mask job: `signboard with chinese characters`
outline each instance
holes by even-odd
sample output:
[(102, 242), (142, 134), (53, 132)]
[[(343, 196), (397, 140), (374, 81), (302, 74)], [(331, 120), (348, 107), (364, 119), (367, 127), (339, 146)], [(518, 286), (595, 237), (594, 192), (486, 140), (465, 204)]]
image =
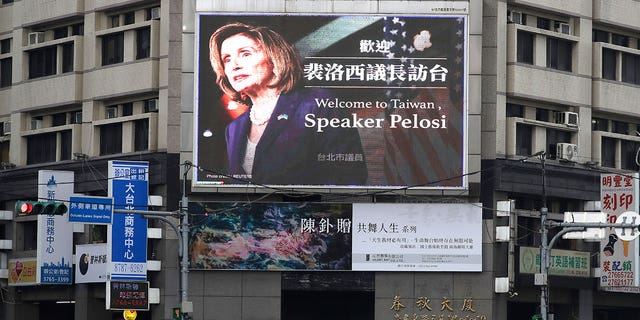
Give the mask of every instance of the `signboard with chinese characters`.
[(36, 272), (37, 274), (37, 262), (35, 258), (22, 258), (18, 259), (10, 259), (8, 263), (8, 270), (9, 274), (8, 279), (8, 284), (12, 286), (36, 285), (37, 283)]
[(76, 245), (75, 263), (76, 267), (75, 276), (75, 283), (97, 283), (106, 282), (107, 278), (106, 276), (107, 270), (107, 243), (101, 243), (103, 244)]
[[(550, 266), (548, 274), (552, 275), (576, 277), (591, 277), (590, 256), (590, 252), (575, 251), (571, 250), (551, 249)], [(540, 272), (540, 249), (531, 247), (520, 247), (519, 262), (519, 272), (527, 274), (535, 274)]]
[(468, 204), (369, 204), (355, 203), (353, 211), (353, 249), (352, 270), (384, 271), (482, 271), (482, 245), (481, 226), (482, 214), (480, 205)]
[[(37, 277), (39, 284), (72, 284), (73, 227), (68, 218), (68, 213), (63, 215), (38, 215), (38, 234), (37, 257), (38, 264)], [(68, 203), (70, 197), (74, 191), (74, 172), (68, 171), (38, 170), (38, 197), (40, 201), (54, 201), (59, 202), (63, 201)]]
[[(638, 239), (630, 241), (621, 240), (617, 235), (614, 228), (606, 228), (605, 233), (605, 237), (600, 243), (601, 276), (599, 284), (603, 287), (619, 287), (636, 286), (640, 285), (638, 268), (640, 267), (638, 262), (639, 252)], [(616, 218), (626, 211), (638, 212), (638, 173), (628, 174), (630, 175), (618, 174), (601, 174), (601, 211), (607, 213), (607, 222), (612, 223), (620, 222)]]
[[(115, 214), (111, 225), (108, 225), (108, 240), (110, 244), (108, 252), (109, 266), (107, 271), (111, 280), (146, 280), (147, 263), (147, 220), (139, 214)], [(109, 196), (113, 198), (114, 204), (114, 209), (137, 210), (147, 210), (148, 200), (148, 162), (124, 161), (109, 161)]]
[(95, 224), (109, 224), (112, 222), (113, 210), (113, 198), (103, 197), (87, 197), (85, 196), (81, 197), (75, 196), (70, 198), (69, 209), (69, 222), (77, 222)]
[[(197, 15), (197, 64), (195, 80), (194, 161), (200, 169), (194, 172), (194, 185), (201, 187), (236, 187), (250, 184), (294, 187), (379, 188), (409, 186), (415, 189), (467, 189), (466, 171), (467, 125), (468, 30), (467, 3), (458, 2), (455, 7), (438, 2), (428, 7), (434, 15), (314, 15), (270, 14), (201, 14)], [(243, 28), (253, 29), (257, 33), (264, 33), (256, 48), (264, 48), (265, 55), (277, 59), (274, 82), (278, 92), (273, 108), (259, 115), (250, 107), (254, 101), (243, 93), (242, 81), (249, 75), (227, 75), (223, 66), (229, 58), (222, 59), (222, 42), (229, 44), (236, 40), (225, 38)], [(247, 133), (252, 121), (264, 127), (264, 133), (256, 144), (250, 167), (246, 162)], [(219, 30), (222, 37), (216, 37), (212, 48), (210, 38)]]
[(193, 225), (191, 229), (189, 245), (192, 269), (304, 270), (457, 271), (481, 271), (481, 211), (479, 206), (468, 204), (387, 204), (293, 203), (230, 203), (208, 202), (189, 204)]
[(149, 282), (145, 281), (108, 281), (106, 287), (106, 310), (149, 310)]

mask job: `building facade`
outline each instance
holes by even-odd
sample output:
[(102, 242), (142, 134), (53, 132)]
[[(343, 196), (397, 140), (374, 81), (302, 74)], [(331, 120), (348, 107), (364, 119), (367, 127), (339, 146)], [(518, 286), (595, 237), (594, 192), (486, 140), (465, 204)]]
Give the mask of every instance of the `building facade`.
[[(200, 1), (3, 0), (0, 6), (0, 150), (2, 165), (0, 173), (1, 242), (0, 257), (0, 319), (40, 319), (54, 313), (75, 319), (120, 319), (123, 314), (105, 309), (104, 283), (10, 286), (10, 261), (35, 256), (38, 230), (35, 217), (18, 217), (14, 212), (15, 201), (37, 198), (37, 174), (40, 169), (74, 171), (76, 194), (107, 196), (107, 161), (112, 160), (149, 161), (149, 193), (164, 197), (163, 211), (178, 210), (184, 182), (190, 203), (295, 203), (482, 204), (481, 271), (469, 272), (230, 270), (189, 270), (188, 298), (193, 304), (193, 319), (404, 319), (455, 316), (471, 319), (528, 319), (540, 311), (540, 287), (534, 284), (534, 276), (519, 269), (522, 252), (540, 244), (540, 208), (548, 206), (550, 219), (561, 220), (563, 212), (599, 210), (601, 173), (630, 173), (638, 171), (640, 111), (634, 104), (640, 97), (640, 5), (636, 0), (524, 1), (261, 1), (216, 0)], [(197, 154), (218, 157), (202, 139), (199, 101), (207, 91), (198, 87), (202, 57), (209, 56), (200, 44), (202, 15), (347, 16), (452, 16), (448, 9), (465, 18), (466, 49), (463, 171), (467, 182), (464, 188), (417, 188), (385, 193), (379, 189), (219, 187), (191, 182), (213, 168), (199, 164)], [(600, 245), (596, 241), (560, 240), (554, 248), (590, 253), (588, 277), (549, 276), (550, 312), (557, 319), (607, 319), (638, 318), (635, 293), (608, 292), (599, 287)], [(171, 319), (172, 309), (180, 304), (178, 242), (172, 229), (159, 221), (150, 221), (150, 227), (161, 230), (161, 239), (149, 239), (148, 260), (161, 267), (148, 271), (150, 286), (160, 292), (148, 311), (138, 312), (138, 319)], [(106, 226), (74, 226), (73, 245), (107, 242)], [(496, 227), (512, 225), (507, 241), (497, 241)], [(498, 201), (515, 200), (509, 215), (498, 211)], [(182, 182), (185, 160), (197, 163)], [(508, 290), (495, 290), (496, 281), (507, 278)]]

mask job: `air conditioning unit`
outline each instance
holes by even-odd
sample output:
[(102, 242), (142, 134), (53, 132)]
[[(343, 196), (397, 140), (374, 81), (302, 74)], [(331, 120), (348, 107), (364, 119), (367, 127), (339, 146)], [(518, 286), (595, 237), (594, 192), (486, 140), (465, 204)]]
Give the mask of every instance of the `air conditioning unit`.
[(147, 112), (158, 112), (158, 100), (157, 98), (155, 99), (151, 99), (147, 100)]
[(11, 133), (11, 121), (4, 121), (2, 125), (3, 129), (2, 133), (4, 134), (2, 135), (10, 135)]
[(108, 119), (110, 119), (118, 117), (118, 107), (116, 106), (109, 106), (111, 107), (107, 107), (106, 110), (105, 117)]
[(40, 119), (32, 119), (31, 122), (31, 130), (35, 130), (43, 128), (42, 127), (42, 120)]
[(154, 7), (150, 9), (150, 17), (153, 21), (154, 20), (160, 19), (160, 7)]
[(556, 148), (556, 158), (559, 160), (564, 160), (573, 161), (577, 160), (578, 154), (578, 148), (576, 144), (566, 143), (557, 143)]
[(568, 34), (570, 34), (570, 25), (567, 23), (557, 23), (556, 26), (555, 31), (559, 33)]
[(28, 35), (28, 41), (29, 45), (32, 45), (44, 42), (45, 36), (44, 32), (30, 32)]
[(578, 114), (574, 112), (556, 112), (555, 115), (555, 119), (556, 123), (563, 124), (568, 126), (577, 127), (578, 125)]
[(523, 14), (521, 12), (515, 11), (510, 11), (508, 15), (508, 22), (513, 23), (519, 24), (523, 24), (522, 21)]

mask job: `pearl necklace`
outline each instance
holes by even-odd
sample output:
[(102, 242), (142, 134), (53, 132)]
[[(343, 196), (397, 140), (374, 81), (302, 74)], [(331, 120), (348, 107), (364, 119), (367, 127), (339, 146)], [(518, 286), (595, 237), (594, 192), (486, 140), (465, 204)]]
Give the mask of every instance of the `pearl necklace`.
[(267, 105), (261, 105), (259, 108), (255, 105), (252, 106), (249, 113), (249, 118), (252, 123), (259, 126), (266, 124), (269, 120), (274, 109), (276, 105), (277, 97)]

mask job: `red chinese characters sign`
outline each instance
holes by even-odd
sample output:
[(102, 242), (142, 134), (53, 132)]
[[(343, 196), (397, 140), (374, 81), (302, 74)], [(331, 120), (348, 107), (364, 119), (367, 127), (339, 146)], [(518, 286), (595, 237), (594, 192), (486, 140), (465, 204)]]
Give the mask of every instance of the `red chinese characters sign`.
[[(613, 228), (606, 228), (605, 237), (601, 242), (600, 255), (602, 275), (601, 274), (600, 285), (604, 287), (612, 287), (635, 286), (639, 286), (638, 269), (638, 240), (627, 241), (619, 239)], [(629, 175), (619, 174), (601, 174), (601, 204), (602, 212), (607, 213), (607, 222), (616, 224), (618, 216), (625, 212), (629, 211), (638, 212), (638, 203), (637, 199), (638, 191), (638, 174)]]

